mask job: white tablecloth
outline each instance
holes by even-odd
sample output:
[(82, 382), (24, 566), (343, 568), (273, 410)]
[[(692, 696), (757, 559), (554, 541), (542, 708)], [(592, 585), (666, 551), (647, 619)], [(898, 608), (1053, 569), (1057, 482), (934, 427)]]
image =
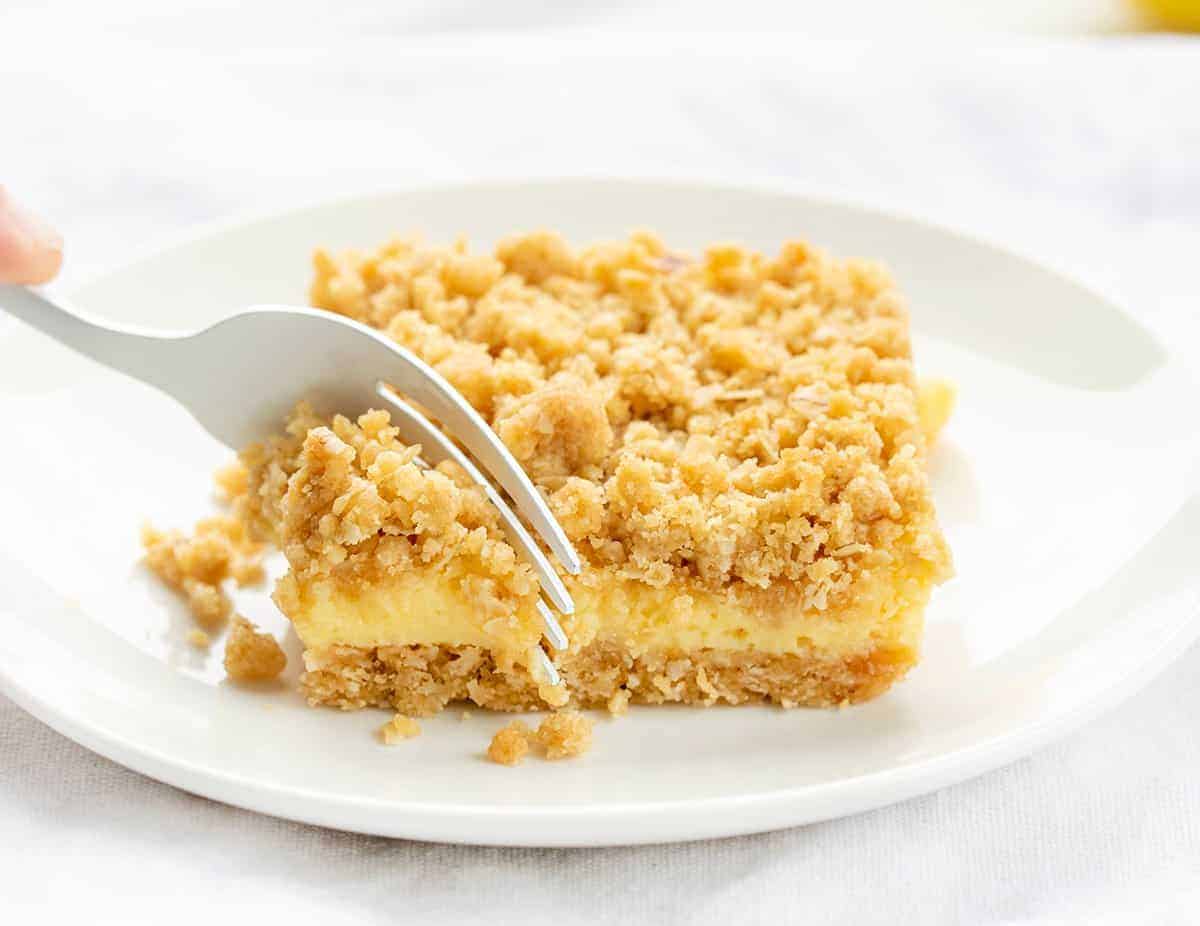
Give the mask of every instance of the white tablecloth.
[[(1196, 265), (1200, 259), (1200, 43), (1168, 40), (1061, 42), (964, 40), (930, 46), (901, 33), (870, 43), (766, 34), (719, 37), (676, 33), (661, 14), (653, 38), (620, 35), (621, 4), (609, 4), (596, 30), (571, 27), (566, 5), (535, 21), (534, 5), (432, 4), (399, 12), (384, 4), (293, 4), (269, 14), (180, 12), (199, 5), (123, 2), (116, 28), (104, 29), (109, 3), (78, 11), (18, 1), (0, 12), (0, 179), (51, 216), (68, 237), (68, 277), (78, 278), (171, 230), (269, 204), (435, 179), (550, 173), (778, 175), (828, 193), (879, 202), (971, 228), (1038, 254), (1122, 299), (1151, 322), (1179, 327), (1197, 313)], [(1196, 922), (1200, 906), (1200, 651), (1194, 649), (1136, 699), (1052, 748), (972, 782), (859, 817), (767, 835), (687, 845), (584, 851), (477, 849), (359, 837), (265, 818), (181, 793), (92, 755), (0, 699), (0, 922), (59, 917), (104, 922), (190, 922), (262, 914), (331, 924), (397, 920), (635, 923), (643, 922), (994, 923)], [(483, 30), (536, 22), (556, 31), (497, 40)], [(765, 14), (740, 25), (772, 26)]]

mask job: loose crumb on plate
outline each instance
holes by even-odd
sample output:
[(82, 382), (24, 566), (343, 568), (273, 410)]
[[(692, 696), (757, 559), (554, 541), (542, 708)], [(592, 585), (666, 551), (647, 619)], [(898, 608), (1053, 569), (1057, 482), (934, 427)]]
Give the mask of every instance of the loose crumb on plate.
[(592, 721), (577, 711), (564, 711), (551, 714), (541, 723), (535, 734), (538, 742), (545, 750), (547, 759), (573, 758), (583, 755), (592, 747)]
[(379, 728), (378, 735), (386, 745), (393, 745), (407, 739), (413, 738), (420, 735), (421, 727), (417, 721), (401, 713), (396, 713), (390, 720)]
[(214, 474), (214, 479), (220, 498), (226, 502), (230, 502), (244, 495), (248, 489), (248, 481), (249, 473), (245, 465), (239, 460), (233, 460), (219, 468)]
[(206, 649), (211, 643), (211, 638), (207, 632), (197, 628), (193, 628), (188, 633), (186, 638), (188, 643), (192, 646), (198, 649)]
[(236, 681), (246, 682), (271, 680), (280, 675), (286, 665), (286, 656), (272, 635), (257, 631), (252, 623), (239, 615), (235, 619), (225, 646), (224, 665), (228, 676)]
[(251, 539), (243, 520), (227, 515), (218, 515), (199, 521), (191, 537), (177, 530), (161, 531), (148, 524), (143, 526), (141, 536), (147, 566), (168, 585), (184, 595), (194, 619), (206, 630), (220, 629), (232, 612), (232, 602), (221, 585), (231, 577), (240, 587), (263, 579), (263, 545)]
[(211, 630), (219, 630), (233, 611), (233, 603), (226, 593), (217, 585), (185, 578), (181, 587), (185, 594), (191, 614), (198, 624)]
[(512, 767), (520, 764), (529, 751), (530, 729), (521, 721), (515, 720), (500, 730), (493, 736), (487, 750), (487, 756), (492, 762)]

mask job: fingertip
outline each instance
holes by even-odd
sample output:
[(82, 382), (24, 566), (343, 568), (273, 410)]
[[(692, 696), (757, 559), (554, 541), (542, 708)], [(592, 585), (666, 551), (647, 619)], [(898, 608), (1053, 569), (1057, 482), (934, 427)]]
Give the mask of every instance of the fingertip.
[(5, 188), (0, 185), (0, 281), (25, 285), (35, 285), (47, 282), (57, 275), (63, 261), (63, 239), (49, 224), (16, 204)]
[(25, 270), (25, 280), (15, 281), (27, 285), (40, 285), (48, 282), (57, 276), (61, 268), (63, 257), (62, 243), (54, 247), (40, 247), (32, 258), (26, 261)]

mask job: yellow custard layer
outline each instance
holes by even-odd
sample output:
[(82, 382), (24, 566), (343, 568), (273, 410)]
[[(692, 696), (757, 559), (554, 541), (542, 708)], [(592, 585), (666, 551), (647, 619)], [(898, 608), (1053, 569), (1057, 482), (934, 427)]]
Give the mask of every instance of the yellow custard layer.
[[(577, 607), (574, 614), (560, 619), (575, 651), (597, 641), (618, 646), (634, 655), (655, 651), (746, 650), (779, 654), (814, 648), (834, 658), (865, 654), (883, 646), (917, 651), (922, 629), (922, 613), (934, 581), (932, 570), (915, 560), (909, 570), (884, 571), (860, 582), (850, 604), (839, 609), (806, 610), (778, 602), (745, 602), (695, 588), (656, 588), (608, 573), (593, 573), (585, 580), (571, 579), (566, 582)], [(295, 588), (287, 610), (305, 646), (315, 651), (334, 645), (362, 647), (411, 645), (478, 646), (519, 657), (542, 638), (542, 626), (536, 610), (527, 601), (513, 615), (484, 621), (464, 599), (454, 580), (443, 575), (419, 571), (351, 592), (328, 580), (311, 581)]]

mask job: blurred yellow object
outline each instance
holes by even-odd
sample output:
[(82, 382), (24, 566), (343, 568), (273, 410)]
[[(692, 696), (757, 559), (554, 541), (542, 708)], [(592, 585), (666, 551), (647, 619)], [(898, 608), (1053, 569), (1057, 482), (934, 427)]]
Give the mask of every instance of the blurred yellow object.
[(1186, 31), (1200, 31), (1200, 0), (1133, 0), (1134, 4), (1157, 25), (1175, 30)]
[(921, 427), (929, 444), (935, 442), (951, 415), (955, 405), (957, 392), (955, 385), (947, 380), (929, 377), (921, 379), (918, 386), (917, 399), (918, 413)]

